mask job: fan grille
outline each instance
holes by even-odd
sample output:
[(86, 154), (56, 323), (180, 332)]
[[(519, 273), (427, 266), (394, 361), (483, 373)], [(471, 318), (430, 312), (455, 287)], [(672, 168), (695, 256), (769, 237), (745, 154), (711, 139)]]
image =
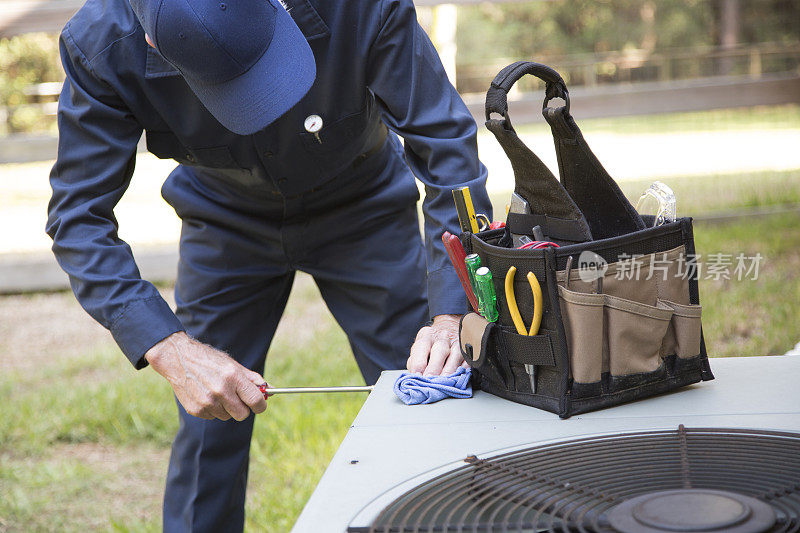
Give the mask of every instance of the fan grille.
[(800, 532), (800, 434), (732, 429), (688, 429), (680, 426), (677, 430), (638, 432), (584, 438), (531, 447), (486, 459), (467, 457), (464, 465), (421, 484), (405, 493), (381, 511), (369, 527), (350, 527), (352, 533), (498, 531), (611, 533), (616, 531), (607, 520), (607, 511), (628, 500), (646, 494), (678, 489), (708, 489), (740, 494), (765, 502), (774, 509), (777, 520), (768, 532)]

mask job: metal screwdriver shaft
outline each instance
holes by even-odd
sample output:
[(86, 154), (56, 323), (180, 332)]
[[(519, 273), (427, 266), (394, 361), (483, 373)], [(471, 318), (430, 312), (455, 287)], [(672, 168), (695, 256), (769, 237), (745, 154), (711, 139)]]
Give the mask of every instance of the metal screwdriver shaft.
[(263, 385), (260, 389), (265, 396), (265, 397), (277, 394), (315, 393), (359, 392), (371, 392), (374, 388), (374, 386), (350, 386), (328, 387), (300, 387), (278, 388), (269, 388)]

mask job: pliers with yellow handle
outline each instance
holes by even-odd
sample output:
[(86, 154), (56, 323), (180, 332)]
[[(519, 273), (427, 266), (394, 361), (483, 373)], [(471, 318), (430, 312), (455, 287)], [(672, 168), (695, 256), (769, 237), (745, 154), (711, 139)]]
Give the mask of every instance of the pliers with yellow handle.
[(508, 307), (518, 334), (532, 336), (537, 334), (540, 328), (543, 310), (542, 292), (541, 287), (536, 277), (532, 272), (528, 272), (527, 279), (530, 285), (533, 296), (534, 304), (534, 312), (530, 328), (527, 331), (520, 313), (517, 304), (513, 286), (516, 270), (515, 266), (511, 266), (508, 270), (505, 279), (505, 294)]
[[(541, 287), (536, 277), (532, 272), (528, 272), (527, 279), (530, 285), (533, 296), (534, 304), (534, 312), (530, 329), (526, 331), (525, 325), (518, 308), (513, 286), (516, 268), (512, 265), (508, 270), (505, 279), (505, 294), (508, 307), (518, 334), (523, 335), (532, 336), (537, 334), (540, 328), (543, 311), (543, 301)], [(536, 394), (536, 375), (535, 366), (531, 364), (525, 364), (525, 369), (530, 379), (531, 392)]]

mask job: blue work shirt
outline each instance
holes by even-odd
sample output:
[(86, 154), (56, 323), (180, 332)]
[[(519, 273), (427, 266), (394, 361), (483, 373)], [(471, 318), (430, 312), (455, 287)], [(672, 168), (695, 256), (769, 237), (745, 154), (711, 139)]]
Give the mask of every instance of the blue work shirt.
[[(492, 213), (485, 187), (486, 170), (477, 157), (476, 124), (445, 74), (434, 46), (418, 24), (412, 0), (285, 0), (290, 13), (310, 44), (316, 60), (317, 78), (307, 95), (285, 115), (255, 135), (239, 136), (221, 126), (196, 98), (176, 69), (146, 44), (144, 32), (127, 0), (89, 0), (64, 28), (59, 43), (66, 79), (59, 101), (59, 150), (50, 178), (53, 191), (47, 226), (54, 252), (82, 306), (111, 333), (122, 350), (138, 369), (146, 365), (143, 354), (158, 341), (184, 328), (153, 285), (141, 279), (129, 246), (118, 237), (114, 209), (126, 190), (133, 172), (137, 144), (144, 130), (148, 150), (160, 158), (174, 159), (180, 164), (173, 173), (192, 173), (223, 184), (267, 186), (276, 197), (292, 197), (309, 192), (344, 173), (358, 177), (357, 160), (367, 156), (385, 132), (382, 122), (403, 138), (406, 165), (425, 186), (424, 235), (427, 254), (429, 310), (431, 315), (464, 313), (466, 298), (441, 243), (442, 231), (459, 231), (451, 190), (468, 184), (478, 212)], [(417, 186), (408, 173), (401, 173), (390, 185), (401, 196)], [(313, 113), (324, 120), (318, 137), (304, 130), (304, 120)], [(398, 148), (392, 157), (404, 157)]]

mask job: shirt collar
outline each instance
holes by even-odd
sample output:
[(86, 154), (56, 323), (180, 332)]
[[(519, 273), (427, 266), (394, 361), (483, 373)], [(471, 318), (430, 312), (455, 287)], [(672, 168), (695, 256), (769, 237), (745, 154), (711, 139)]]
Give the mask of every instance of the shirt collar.
[(309, 0), (284, 0), (289, 13), (303, 33), (308, 41), (329, 36), (330, 32), (329, 28)]

